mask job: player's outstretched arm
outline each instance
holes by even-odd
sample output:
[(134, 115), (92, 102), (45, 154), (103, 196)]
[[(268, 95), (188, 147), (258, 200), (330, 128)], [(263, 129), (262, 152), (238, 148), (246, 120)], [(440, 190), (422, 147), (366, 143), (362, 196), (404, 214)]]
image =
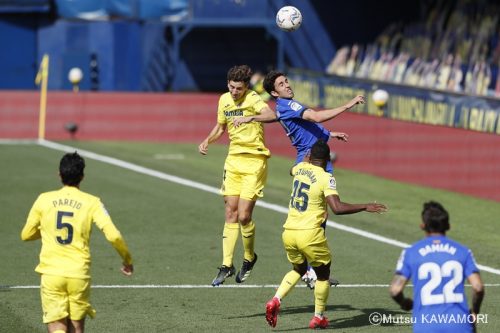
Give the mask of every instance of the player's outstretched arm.
[(235, 127), (239, 127), (240, 125), (254, 121), (259, 122), (265, 122), (263, 123), (273, 122), (277, 120), (276, 113), (269, 107), (265, 107), (259, 112), (261, 112), (260, 114), (252, 116), (240, 117), (235, 118), (233, 122), (233, 123)]
[(358, 95), (350, 101), (344, 105), (336, 108), (323, 110), (319, 111), (315, 111), (311, 109), (307, 109), (303, 114), (303, 119), (314, 122), (319, 123), (329, 120), (334, 118), (343, 112), (350, 109), (356, 105), (365, 103), (365, 99), (363, 95)]
[(339, 195), (330, 195), (326, 197), (327, 202), (334, 214), (339, 215), (352, 214), (364, 211), (368, 212), (377, 213), (381, 213), (387, 211), (387, 207), (383, 204), (378, 203), (358, 204), (354, 204), (346, 203), (341, 201)]
[(303, 119), (311, 121), (316, 123), (320, 123), (334, 118), (343, 112), (349, 110), (355, 106), (359, 104), (365, 104), (365, 96), (359, 95), (349, 101), (348, 103), (333, 109), (329, 109), (320, 111), (315, 111), (312, 109), (307, 109), (302, 116)]
[(226, 128), (226, 124), (217, 123), (211, 131), (210, 133), (204, 141), (200, 144), (198, 148), (199, 152), (203, 155), (206, 155), (208, 152), (208, 145), (213, 142), (218, 140), (222, 135), (224, 132)]
[(330, 132), (330, 136), (331, 138), (335, 138), (341, 141), (347, 142), (349, 137), (347, 133), (341, 132)]
[(406, 284), (407, 280), (403, 275), (396, 274), (393, 279), (391, 283), (389, 291), (391, 296), (395, 302), (399, 304), (403, 310), (407, 311), (411, 310), (413, 306), (413, 302), (411, 298), (405, 298), (403, 291)]
[(122, 263), (121, 271), (124, 275), (128, 276), (132, 275), (134, 269), (131, 255), (129, 251), (126, 243), (118, 229), (115, 227), (113, 223), (108, 223), (101, 227), (106, 239), (110, 242), (115, 249), (123, 260), (123, 265)]

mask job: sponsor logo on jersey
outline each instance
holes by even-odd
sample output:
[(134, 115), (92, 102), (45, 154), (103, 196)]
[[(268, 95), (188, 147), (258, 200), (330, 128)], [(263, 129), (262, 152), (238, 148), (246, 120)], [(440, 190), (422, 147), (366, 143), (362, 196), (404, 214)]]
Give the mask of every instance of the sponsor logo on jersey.
[(296, 102), (292, 102), (290, 105), (290, 107), (292, 110), (297, 111), (301, 110), (302, 106), (298, 103)]
[(242, 116), (244, 115), (244, 111), (242, 110), (233, 110), (231, 111), (224, 111), (225, 116), (228, 117), (233, 117)]

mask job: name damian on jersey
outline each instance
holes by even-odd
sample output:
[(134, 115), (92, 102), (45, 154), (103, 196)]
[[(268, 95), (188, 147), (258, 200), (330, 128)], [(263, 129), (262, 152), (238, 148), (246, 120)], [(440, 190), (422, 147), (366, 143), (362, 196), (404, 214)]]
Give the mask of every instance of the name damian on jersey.
[(452, 255), (456, 253), (457, 249), (449, 244), (447, 243), (444, 244), (440, 243), (439, 244), (425, 245), (427, 246), (421, 248), (418, 250), (419, 254), (423, 257), (430, 253), (439, 252), (446, 252)]

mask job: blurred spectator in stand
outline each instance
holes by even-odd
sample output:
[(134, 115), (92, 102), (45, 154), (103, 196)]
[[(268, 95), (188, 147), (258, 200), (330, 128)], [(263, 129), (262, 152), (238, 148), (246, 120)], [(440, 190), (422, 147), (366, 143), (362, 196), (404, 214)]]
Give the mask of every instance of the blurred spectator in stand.
[(486, 62), (487, 61), (482, 60), (479, 64), (478, 76), (477, 79), (476, 94), (485, 96), (488, 95), (488, 88), (490, 84), (491, 80), (491, 70), (489, 66)]
[(495, 96), (500, 98), (500, 62), (497, 62), (497, 73), (495, 89), (494, 94)]
[(386, 52), (386, 56), (382, 63), (381, 70), (378, 79), (381, 80), (385, 81), (389, 81), (389, 78), (392, 66), (394, 65), (393, 62), (395, 58), (392, 52), (388, 52), (387, 54)]
[(373, 80), (382, 80), (383, 76), (384, 70), (386, 67), (386, 62), (390, 60), (390, 56), (387, 52), (383, 52), (381, 56), (377, 59), (375, 60), (371, 69), (369, 73), (369, 78)]
[(408, 62), (410, 58), (409, 54), (405, 52), (401, 52), (396, 59), (396, 63), (394, 68), (393, 69), (393, 73), (391, 76), (391, 80), (396, 83), (401, 83), (403, 80), (404, 75), (406, 71)]
[(447, 86), (447, 89), (451, 91), (457, 92), (461, 92), (462, 90), (461, 83), (463, 79), (463, 77), (462, 64), (461, 57), (458, 53), (455, 57), (453, 64), (453, 67), (451, 71)]
[(436, 85), (437, 79), (437, 71), (439, 64), (439, 60), (435, 59), (431, 62), (426, 62), (421, 76), (419, 84), (420, 86), (429, 88), (434, 89)]
[(355, 43), (351, 48), (349, 58), (347, 61), (346, 66), (345, 75), (348, 76), (353, 76), (355, 72), (358, 62), (359, 46)]
[(263, 73), (259, 71), (257, 71), (251, 76), (250, 83), (250, 88), (258, 94), (259, 94), (263, 101), (267, 101), (270, 99), (270, 95), (266, 92), (263, 85), (264, 77)]
[(377, 37), (375, 43), (367, 46), (362, 53), (363, 46), (354, 45), (350, 52), (345, 48), (340, 49), (329, 67), (328, 73), (428, 87), (444, 90), (463, 91), (473, 94), (486, 95), (500, 95), (500, 83), (497, 84), (497, 66), (500, 62), (500, 3), (496, 0), (473, 1), (469, 0), (441, 0), (439, 1), (425, 1), (421, 3), (421, 20), (411, 24), (392, 23)]
[(335, 56), (327, 68), (327, 73), (329, 74), (340, 75), (345, 76), (348, 57), (349, 52), (349, 48), (347, 46), (341, 47), (343, 48), (338, 49)]
[(436, 88), (444, 90), (447, 89), (448, 81), (449, 81), (452, 70), (453, 62), (453, 56), (452, 54), (448, 54), (443, 62), (439, 68), (438, 75), (437, 74)]
[(368, 45), (365, 51), (364, 57), (361, 63), (361, 64), (355, 74), (356, 77), (361, 78), (368, 78), (370, 72), (376, 57), (377, 50), (376, 46), (372, 45)]
[(408, 68), (403, 78), (403, 83), (410, 85), (417, 85), (419, 81), (420, 75), (419, 73), (421, 69), (422, 60), (419, 58), (415, 58), (417, 59), (414, 59), (410, 66)]

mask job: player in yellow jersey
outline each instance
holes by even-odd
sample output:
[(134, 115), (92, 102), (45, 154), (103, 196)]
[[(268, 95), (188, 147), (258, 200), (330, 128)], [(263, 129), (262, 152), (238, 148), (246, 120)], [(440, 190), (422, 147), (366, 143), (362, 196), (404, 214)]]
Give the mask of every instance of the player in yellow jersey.
[(281, 301), (293, 288), (306, 272), (308, 264), (313, 267), (317, 275), (317, 282), (314, 290), (315, 300), (315, 314), (309, 324), (309, 328), (326, 328), (329, 323), (324, 314), (329, 293), (330, 284), (329, 280), (331, 260), (331, 256), (323, 226), (328, 205), (335, 214), (351, 214), (364, 211), (380, 213), (386, 211), (386, 205), (374, 203), (362, 204), (353, 204), (342, 202), (337, 191), (335, 179), (332, 174), (324, 170), (330, 158), (330, 149), (324, 141), (319, 140), (312, 146), (309, 158), (292, 168), (293, 186), (288, 216), (284, 225), (283, 240), (288, 259), (293, 264), (293, 269), (285, 275), (275, 295), (266, 305), (266, 320), (272, 327), (276, 326)]
[(263, 124), (255, 122), (236, 128), (233, 124), (233, 120), (238, 117), (256, 115), (264, 111), (273, 112), (256, 92), (249, 89), (250, 79), (252, 75), (251, 69), (245, 65), (232, 67), (228, 72), (227, 77), (228, 92), (221, 96), (218, 104), (217, 123), (206, 138), (199, 146), (199, 153), (207, 155), (209, 145), (219, 139), (227, 129), (230, 141), (228, 155), (225, 162), (221, 192), (224, 197), (225, 207), (225, 222), (223, 232), (223, 261), (218, 273), (212, 282), (212, 286), (218, 286), (235, 273), (233, 262), (234, 249), (241, 230), (244, 252), (243, 266), (236, 276), (236, 283), (244, 282), (249, 276), (257, 259), (254, 249), (255, 231), (255, 225), (252, 219), (252, 213), (257, 199), (262, 196), (267, 177), (267, 160), (270, 156), (270, 151), (265, 147)]
[(106, 238), (117, 251), (123, 260), (122, 273), (128, 276), (132, 275), (133, 271), (132, 259), (126, 244), (119, 231), (115, 226), (100, 199), (80, 190), (79, 186), (84, 176), (85, 160), (75, 152), (66, 154), (62, 157), (59, 167), (60, 178), (64, 186), (59, 190), (42, 193), (37, 199), (30, 210), (26, 224), (21, 233), (22, 240), (26, 241), (40, 239), (42, 243), (40, 255), (40, 262), (35, 271), (41, 274), (41, 298), (43, 313), (43, 322), (47, 324), (49, 333), (73, 332), (84, 333), (84, 323), (87, 315), (94, 317), (95, 311), (89, 302), (90, 290), (90, 265), (91, 261), (89, 245), (91, 231), (93, 222), (103, 232)]

